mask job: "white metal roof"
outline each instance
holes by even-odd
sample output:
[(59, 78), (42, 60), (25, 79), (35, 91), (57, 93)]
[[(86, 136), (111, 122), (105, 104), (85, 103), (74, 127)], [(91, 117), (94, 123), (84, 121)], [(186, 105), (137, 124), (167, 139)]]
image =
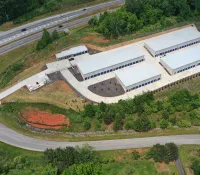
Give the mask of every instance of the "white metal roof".
[(111, 50), (103, 52), (97, 54), (91, 55), (86, 59), (80, 60), (77, 63), (77, 64), (79, 68), (82, 72), (83, 74), (87, 74), (96, 71), (112, 66), (137, 58), (143, 56), (143, 54), (138, 47), (136, 47), (132, 45), (127, 45), (129, 46), (126, 46)]
[(182, 50), (181, 50), (177, 52), (172, 54), (168, 54), (167, 56), (162, 58), (161, 60), (167, 64), (171, 69), (176, 69), (192, 63), (200, 60), (200, 45), (195, 45), (195, 46)]
[(122, 70), (116, 71), (115, 73), (116, 75), (121, 81), (124, 85), (126, 87), (130, 86), (132, 85), (154, 77), (157, 76), (161, 75), (161, 73), (154, 65), (145, 63), (141, 63), (133, 67)]
[(144, 42), (148, 45), (148, 46), (156, 52), (161, 50), (175, 46), (189, 41), (200, 38), (200, 33), (196, 28), (191, 26), (192, 27), (189, 27), (166, 34), (150, 39)]
[(56, 53), (56, 58), (60, 58), (70, 55), (78, 53), (83, 52), (88, 50), (86, 46), (82, 45), (84, 46), (79, 46), (71, 48), (68, 50), (63, 51), (57, 54)]

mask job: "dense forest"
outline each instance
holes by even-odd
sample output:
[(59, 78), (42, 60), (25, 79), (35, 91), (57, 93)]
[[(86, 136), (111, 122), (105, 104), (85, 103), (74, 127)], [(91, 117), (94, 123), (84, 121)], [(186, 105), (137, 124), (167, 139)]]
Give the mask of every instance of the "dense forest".
[(89, 22), (90, 25), (93, 26), (96, 31), (102, 34), (107, 38), (116, 38), (122, 35), (129, 34), (139, 30), (146, 26), (158, 24), (164, 26), (170, 26), (172, 22), (177, 22), (185, 20), (191, 17), (198, 16), (200, 13), (200, 0), (126, 0), (125, 6), (114, 12), (106, 12), (102, 14), (98, 17), (94, 16)]
[(25, 21), (29, 20), (36, 16), (49, 12), (63, 8), (66, 6), (71, 7), (81, 4), (85, 4), (86, 3), (96, 1), (94, 0), (25, 0), (27, 1), (21, 0), (1, 0), (0, 3), (0, 24), (1, 24), (7, 21), (16, 20), (13, 22), (17, 23), (21, 23)]

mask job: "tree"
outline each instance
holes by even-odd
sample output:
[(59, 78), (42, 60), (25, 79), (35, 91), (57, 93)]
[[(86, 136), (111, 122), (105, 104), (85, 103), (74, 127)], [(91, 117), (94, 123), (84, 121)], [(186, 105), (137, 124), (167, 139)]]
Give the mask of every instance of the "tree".
[(169, 124), (167, 120), (163, 119), (162, 119), (160, 123), (160, 128), (165, 129), (169, 126)]
[(62, 174), (63, 175), (102, 175), (102, 169), (100, 165), (98, 164), (90, 163), (86, 163), (84, 164), (76, 164), (69, 168), (65, 170)]
[(163, 162), (165, 159), (166, 153), (166, 149), (164, 145), (157, 144), (153, 146), (147, 154), (147, 158), (153, 158), (155, 162)]
[(77, 155), (78, 156), (76, 151), (75, 148), (71, 147), (67, 147), (63, 149), (62, 148), (58, 148), (54, 150), (52, 149), (48, 149), (44, 151), (44, 157), (47, 162), (48, 163), (53, 165), (53, 167), (57, 167), (59, 173), (63, 172), (64, 169), (68, 167), (73, 165), (75, 163), (75, 159)]
[(77, 146), (76, 145), (75, 150), (78, 152), (78, 156), (76, 158), (76, 163), (85, 163), (89, 162), (93, 160), (95, 156), (95, 152), (93, 148), (94, 147), (92, 147), (87, 144), (85, 145), (81, 146), (83, 147)]
[(52, 32), (52, 36), (51, 36), (53, 40), (55, 40), (59, 38), (59, 32), (58, 34), (57, 30), (55, 30)]
[(132, 156), (134, 160), (138, 160), (140, 158), (140, 154), (139, 153), (137, 150), (135, 150), (132, 152)]
[(151, 128), (151, 123), (148, 117), (141, 117), (135, 121), (134, 122), (134, 130), (139, 132), (144, 131), (149, 131)]
[(91, 123), (90, 122), (86, 120), (84, 123), (84, 125), (83, 125), (85, 130), (87, 131), (88, 130), (91, 128)]
[(43, 34), (41, 38), (38, 42), (36, 48), (38, 50), (40, 50), (44, 48), (49, 44), (53, 41), (52, 40), (51, 36), (47, 30), (45, 28), (43, 31)]
[(90, 104), (88, 104), (84, 106), (84, 116), (86, 117), (93, 118), (95, 116), (96, 110), (94, 106), (95, 105)]
[(57, 175), (58, 169), (53, 167), (49, 165), (47, 166), (42, 170), (41, 175)]
[(127, 121), (125, 124), (125, 129), (127, 130), (134, 129), (134, 123), (131, 121)]
[(196, 159), (192, 160), (192, 164), (191, 167), (194, 172), (194, 175), (199, 175), (200, 173), (200, 159), (194, 158)]
[(123, 121), (121, 115), (118, 113), (117, 113), (115, 118), (113, 126), (113, 130), (116, 132), (119, 130), (123, 129)]
[(177, 160), (179, 155), (178, 154), (178, 148), (176, 144), (172, 143), (166, 143), (165, 145), (167, 152), (167, 156), (169, 160), (170, 161), (168, 162)]
[(107, 107), (105, 103), (103, 102), (102, 101), (99, 105), (100, 110), (101, 112), (105, 112), (106, 111), (106, 107)]
[(98, 25), (98, 19), (96, 15), (94, 15), (88, 22), (88, 24), (94, 27), (94, 26)]
[(162, 114), (162, 118), (166, 120), (170, 119), (169, 118), (169, 112), (167, 110), (163, 110)]
[(146, 158), (151, 159), (149, 158), (153, 158), (155, 162), (162, 162), (164, 161), (166, 163), (170, 163), (168, 162), (177, 160), (178, 156), (178, 149), (177, 145), (176, 145), (173, 143), (167, 143), (164, 145), (157, 144), (152, 147), (146, 155)]

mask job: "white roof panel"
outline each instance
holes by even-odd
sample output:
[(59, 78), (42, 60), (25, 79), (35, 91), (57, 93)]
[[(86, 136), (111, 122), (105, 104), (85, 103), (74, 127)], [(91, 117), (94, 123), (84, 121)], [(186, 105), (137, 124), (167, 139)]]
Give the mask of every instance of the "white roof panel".
[(130, 86), (132, 85), (157, 76), (161, 75), (161, 73), (156, 67), (151, 64), (143, 63), (141, 63), (133, 67), (122, 70), (116, 71), (115, 73), (117, 76), (126, 87)]
[(145, 42), (148, 46), (156, 52), (161, 50), (175, 46), (189, 41), (200, 38), (200, 33), (196, 28), (191, 26), (192, 27), (189, 27), (172, 32), (150, 39)]
[(57, 54), (56, 53), (56, 58), (60, 58), (70, 55), (78, 53), (85, 51), (87, 51), (88, 50), (86, 46), (76, 46), (78, 47), (74, 47), (68, 50), (63, 51)]
[(88, 58), (87, 59), (79, 60), (77, 63), (77, 64), (79, 68), (82, 72), (84, 74), (86, 74), (103, 69), (109, 67), (125, 62), (133, 59), (136, 58), (143, 56), (143, 54), (140, 50), (140, 49), (132, 45), (127, 45), (129, 46), (122, 47), (115, 49), (107, 51), (92, 55), (88, 56)]
[(181, 50), (177, 52), (172, 54), (168, 54), (167, 56), (162, 58), (161, 60), (167, 64), (171, 69), (176, 69), (184, 66), (195, 62), (200, 60), (200, 45), (197, 45), (183, 50)]

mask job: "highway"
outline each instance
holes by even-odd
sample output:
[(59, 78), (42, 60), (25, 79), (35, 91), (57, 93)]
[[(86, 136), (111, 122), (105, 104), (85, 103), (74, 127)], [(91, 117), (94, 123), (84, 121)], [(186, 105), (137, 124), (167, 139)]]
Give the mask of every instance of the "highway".
[[(36, 40), (40, 39), (41, 35), (42, 37), (42, 32), (39, 32), (39, 33), (32, 35), (17, 41), (2, 47), (0, 47), (0, 55), (1, 55), (17, 48), (25, 45)], [(61, 31), (66, 29), (67, 28), (72, 28), (77, 26), (88, 22), (92, 17), (93, 16), (90, 16), (88, 17), (76, 20), (72, 22), (66, 23), (68, 24), (63, 24), (63, 27), (61, 28), (55, 27), (48, 30), (50, 33), (54, 30)]]
[(185, 135), (163, 136), (154, 137), (140, 138), (126, 139), (112, 140), (93, 141), (79, 142), (61, 142), (42, 140), (37, 139), (28, 137), (18, 133), (12, 130), (4, 125), (0, 123), (0, 141), (11, 145), (29, 150), (39, 151), (43, 151), (48, 148), (53, 148), (70, 146), (74, 147), (78, 145), (80, 146), (87, 143), (88, 144), (93, 147), (97, 150), (109, 150), (122, 149), (139, 148), (150, 147), (158, 143), (163, 144), (167, 143), (172, 142), (176, 143), (177, 145), (186, 144), (200, 144), (200, 135)]
[[(45, 28), (50, 28), (54, 26), (57, 26), (72, 19), (76, 18), (82, 15), (89, 13), (106, 8), (107, 8), (111, 7), (115, 5), (119, 5), (125, 3), (125, 0), (116, 0), (114, 1), (113, 1), (97, 5), (85, 8), (85, 10), (82, 9), (54, 16), (43, 19), (27, 24), (21, 26), (2, 33), (0, 33), (0, 46), (2, 46), (19, 39), (27, 36), (32, 35), (41, 31)], [(26, 29), (26, 31), (21, 31), (22, 29)]]

